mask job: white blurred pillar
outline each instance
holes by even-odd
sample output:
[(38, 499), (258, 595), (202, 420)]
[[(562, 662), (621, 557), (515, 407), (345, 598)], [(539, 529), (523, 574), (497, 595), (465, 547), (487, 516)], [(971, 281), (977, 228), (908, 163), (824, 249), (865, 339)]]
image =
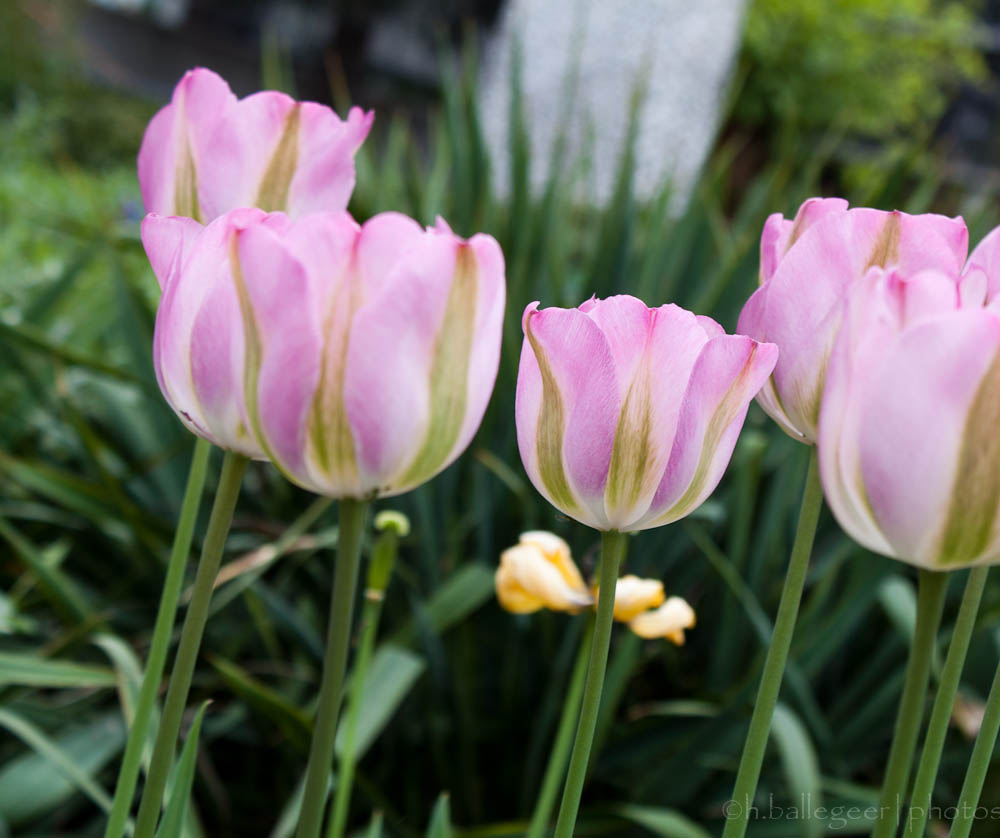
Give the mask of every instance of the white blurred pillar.
[[(568, 129), (568, 163), (589, 157), (590, 170), (581, 198), (603, 204), (610, 198), (628, 129), (629, 108), (641, 73), (647, 87), (636, 146), (636, 193), (649, 198), (669, 179), (674, 187), (677, 207), (685, 200), (713, 143), (728, 80), (740, 46), (745, 0), (509, 0), (497, 32), (487, 46), (481, 79), (484, 128), (493, 156), (496, 186), (500, 195), (509, 193), (508, 127), (512, 44), (521, 42), (521, 78), (527, 129), (531, 143), (532, 185), (537, 194), (545, 185), (554, 141), (564, 120)], [(565, 91), (576, 88), (572, 107), (567, 111)]]

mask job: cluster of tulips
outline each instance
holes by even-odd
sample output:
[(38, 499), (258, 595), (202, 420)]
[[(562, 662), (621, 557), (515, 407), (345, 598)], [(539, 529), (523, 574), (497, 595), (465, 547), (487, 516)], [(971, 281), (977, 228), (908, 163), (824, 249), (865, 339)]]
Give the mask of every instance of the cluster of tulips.
[[(560, 512), (603, 534), (596, 582), (585, 583), (564, 542), (549, 533), (529, 532), (502, 555), (495, 580), (500, 605), (519, 614), (543, 608), (591, 614), (592, 627), (581, 647), (581, 683), (564, 710), (575, 727), (572, 753), (554, 754), (550, 768), (564, 788), (554, 834), (572, 836), (585, 778), (614, 618), (644, 637), (682, 642), (695, 612), (658, 581), (619, 575), (629, 533), (672, 523), (694, 511), (714, 490), (726, 469), (753, 397), (787, 433), (813, 447), (798, 531), (737, 779), (725, 838), (743, 836), (790, 643), (823, 495), (843, 528), (864, 547), (921, 567), (917, 629), (874, 834), (884, 838), (896, 832), (921, 723), (930, 659), (948, 571), (973, 566), (928, 729), (906, 834), (924, 834), (918, 803), (926, 807), (986, 571), (1000, 554), (1000, 231), (990, 234), (967, 259), (968, 233), (961, 219), (850, 208), (841, 199), (812, 199), (792, 219), (769, 217), (761, 239), (760, 283), (731, 336), (715, 321), (669, 304), (651, 308), (632, 296), (591, 299), (572, 309), (527, 307), (514, 413), (522, 463), (535, 488)], [(339, 501), (340, 527), (325, 660), (299, 821), (298, 838), (317, 838), (323, 828), (368, 504), (428, 482), (465, 450), (478, 428), (497, 378), (505, 304), (504, 260), (498, 242), (483, 233), (463, 240), (441, 219), (427, 230), (403, 215), (387, 212), (358, 225), (345, 210), (354, 184), (354, 155), (369, 131), (373, 116), (354, 108), (343, 122), (330, 108), (266, 91), (238, 101), (221, 78), (202, 68), (188, 73), (147, 129), (137, 164), (144, 203), (143, 243), (162, 290), (153, 348), (159, 388), (182, 422), (200, 438), (188, 490), (195, 509), (209, 442), (227, 451), (135, 824), (136, 838), (154, 836), (218, 566), (247, 460), (270, 460), (290, 482)], [(119, 778), (106, 838), (120, 838), (127, 826), (152, 705), (163, 670), (177, 594), (191, 537), (190, 511), (182, 515), (136, 715)], [(962, 800), (975, 806), (982, 783), (975, 754)], [(539, 805), (529, 835), (545, 835), (554, 800)], [(342, 836), (345, 816), (339, 798), (327, 822), (329, 836)], [(984, 725), (980, 738), (988, 759), (994, 743)]]

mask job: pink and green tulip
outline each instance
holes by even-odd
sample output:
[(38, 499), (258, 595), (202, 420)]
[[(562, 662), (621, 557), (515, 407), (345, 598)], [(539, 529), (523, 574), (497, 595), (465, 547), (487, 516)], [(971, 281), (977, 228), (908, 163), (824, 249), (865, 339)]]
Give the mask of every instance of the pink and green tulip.
[(187, 216), (206, 223), (231, 210), (246, 207), (285, 212), (294, 218), (315, 211), (345, 210), (355, 183), (354, 156), (370, 130), (374, 115), (352, 107), (345, 122), (331, 108), (314, 102), (297, 102), (281, 92), (263, 90), (239, 101), (222, 78), (210, 70), (200, 68), (187, 72), (175, 88), (171, 103), (160, 110), (148, 124), (138, 157), (138, 175), (146, 212)]
[(538, 309), (537, 302), (528, 306), (523, 317), (524, 340), (517, 386), (516, 419), (519, 450), (528, 475), (541, 494), (566, 515), (599, 530), (635, 531), (663, 525), (688, 515), (712, 493), (727, 466), (751, 400), (770, 375), (777, 359), (777, 347), (739, 335), (729, 335), (712, 319), (694, 315), (672, 304), (650, 309), (637, 298), (622, 295), (602, 300), (591, 299), (576, 309)]
[(763, 387), (757, 399), (765, 411), (791, 436), (813, 445), (817, 438), (821, 399), (828, 364), (840, 327), (844, 302), (852, 287), (863, 280), (870, 268), (896, 269), (907, 275), (929, 268), (957, 276), (967, 255), (968, 233), (963, 221), (938, 215), (913, 215), (862, 208), (849, 209), (846, 200), (834, 199), (810, 199), (801, 206), (794, 221), (777, 214), (768, 217), (761, 238), (760, 286), (745, 305), (736, 330), (757, 340), (774, 342), (782, 351), (771, 379)]
[(494, 238), (479, 234), (466, 241), (453, 234), (443, 220), (426, 230), (402, 214), (384, 213), (359, 226), (347, 213), (316, 213), (294, 221), (284, 214), (242, 209), (220, 217), (203, 228), (191, 219), (150, 215), (143, 224), (143, 242), (164, 291), (155, 332), (155, 365), (163, 395), (190, 429), (221, 446), (254, 457), (270, 459), (290, 480), (315, 492), (336, 497), (368, 498), (402, 493), (430, 479), (458, 456), (476, 432), (490, 397), (498, 368), (505, 293), (503, 256)]
[(988, 287), (996, 281), (981, 269), (983, 252), (978, 249), (962, 276), (927, 269), (911, 275), (874, 268), (853, 289), (846, 302), (843, 326), (829, 363), (820, 416), (818, 447), (825, 496), (839, 522), (855, 540), (874, 551), (936, 571), (1000, 562), (1000, 308), (988, 302)]

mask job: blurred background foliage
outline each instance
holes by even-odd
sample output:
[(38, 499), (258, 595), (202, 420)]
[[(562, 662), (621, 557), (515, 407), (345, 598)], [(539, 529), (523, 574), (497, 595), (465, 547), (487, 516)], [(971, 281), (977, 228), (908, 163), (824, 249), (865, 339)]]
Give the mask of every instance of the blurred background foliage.
[[(545, 613), (515, 618), (496, 607), (491, 582), (499, 553), (527, 528), (549, 528), (567, 538), (586, 573), (595, 567), (595, 534), (557, 515), (526, 482), (516, 452), (512, 414), (522, 308), (530, 301), (572, 306), (591, 294), (634, 293), (653, 305), (670, 300), (715, 317), (729, 329), (756, 282), (758, 236), (765, 217), (816, 193), (843, 192), (853, 203), (964, 214), (975, 242), (999, 220), (996, 177), (963, 178), (936, 133), (950, 82), (993, 84), (956, 6), (852, 0), (846, 19), (875, 21), (864, 37), (841, 29), (832, 4), (761, 1), (751, 9), (732, 108), (699, 184), (680, 212), (673, 209), (667, 184), (651, 203), (634, 201), (631, 156), (623, 155), (614, 199), (600, 211), (571, 200), (583, 171), (557, 171), (542, 196), (531, 197), (521, 101), (514, 95), (507, 146), (514, 180), (508, 201), (495, 199), (477, 109), (474, 48), (443, 64), (440, 93), (417, 123), (389, 106), (360, 155), (352, 211), (360, 218), (392, 208), (429, 222), (440, 212), (463, 234), (486, 229), (501, 240), (508, 263), (509, 305), (500, 375), (490, 410), (469, 452), (428, 487), (378, 506), (404, 510), (413, 523), (387, 596), (375, 672), (365, 691), (364, 748), (350, 822), (359, 831), (380, 810), (387, 836), (519, 835), (531, 810), (585, 619)], [(133, 704), (193, 443), (155, 388), (149, 346), (158, 290), (137, 238), (141, 209), (133, 162), (145, 122), (160, 104), (104, 88), (77, 62), (70, 33), (43, 2), (0, 3), (0, 735), (0, 835), (99, 836)], [(808, 452), (784, 436), (754, 406), (726, 478), (712, 499), (686, 521), (630, 539), (629, 571), (659, 578), (694, 604), (700, 621), (682, 649), (617, 630), (579, 835), (688, 837), (718, 835), (786, 564)], [(336, 535), (335, 511), (257, 463), (246, 479), (193, 690), (191, 712), (211, 698), (201, 730), (185, 835), (288, 836), (306, 753)], [(875, 803), (898, 697), (916, 600), (910, 569), (860, 550), (824, 515), (760, 792), (760, 806), (860, 806)], [(1000, 642), (1000, 590), (994, 580), (985, 597), (938, 783), (938, 800), (948, 804), (957, 794)], [(750, 823), (754, 838), (866, 834), (868, 823), (771, 816)], [(882, 156), (864, 177), (850, 177), (852, 140), (864, 135)], [(295, 79), (293, 64), (278, 50), (265, 61), (264, 87)], [(1000, 771), (991, 772), (982, 803), (1000, 806)], [(950, 626), (962, 585), (954, 579), (944, 625)], [(878, 33), (905, 12), (899, 38)], [(995, 823), (985, 822), (973, 834), (996, 835)], [(785, 130), (798, 144), (771, 143)]]

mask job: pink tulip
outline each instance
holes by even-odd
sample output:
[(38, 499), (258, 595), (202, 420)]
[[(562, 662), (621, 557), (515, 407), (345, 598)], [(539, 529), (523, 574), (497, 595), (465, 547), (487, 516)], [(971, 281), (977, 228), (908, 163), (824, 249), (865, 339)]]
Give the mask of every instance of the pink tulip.
[(782, 351), (772, 377), (757, 397), (762, 407), (790, 435), (811, 444), (816, 441), (821, 398), (829, 358), (838, 334), (845, 300), (854, 285), (862, 281), (871, 268), (896, 269), (907, 275), (930, 269), (957, 276), (965, 261), (969, 236), (963, 221), (938, 215), (912, 215), (861, 208), (848, 209), (846, 201), (834, 198), (806, 200), (792, 222), (775, 213), (767, 219), (761, 239), (760, 286), (743, 308), (737, 330), (759, 341), (773, 341)]
[(851, 290), (845, 303), (843, 324), (829, 363), (819, 423), (818, 448), (824, 493), (838, 521), (855, 540), (873, 550), (932, 570), (1000, 562), (1000, 310), (986, 302), (988, 287), (998, 280), (971, 261), (962, 276), (927, 269), (910, 275), (873, 267)]
[(777, 347), (738, 335), (728, 335), (710, 318), (698, 317), (672, 304), (651, 310), (635, 297), (617, 296), (602, 300), (591, 299), (576, 309), (538, 309), (537, 302), (528, 306), (523, 316), (524, 339), (517, 386), (516, 421), (519, 448), (526, 471), (538, 491), (565, 514), (599, 530), (633, 531), (663, 525), (689, 514), (711, 494), (727, 466), (749, 404), (775, 366)]
[(294, 217), (317, 211), (334, 211), (346, 208), (355, 181), (354, 156), (370, 129), (374, 115), (353, 107), (344, 122), (328, 107), (313, 102), (297, 102), (281, 92), (264, 91), (238, 101), (224, 80), (209, 70), (201, 68), (187, 72), (174, 90), (172, 101), (155, 115), (147, 127), (138, 158), (138, 172), (145, 210), (163, 215), (184, 215), (206, 223), (226, 212), (241, 207), (258, 207), (268, 211), (283, 211)]
[(149, 215), (143, 225), (143, 242), (164, 292), (156, 323), (155, 362), (161, 388), (169, 403), (192, 430), (226, 448), (272, 460), (293, 482), (324, 495), (361, 498), (397, 494), (426, 481), (448, 465), (468, 445), (483, 416), (497, 373), (505, 295), (503, 255), (494, 239), (480, 234), (464, 242), (441, 220), (427, 231), (405, 216), (385, 212), (359, 227), (347, 213), (316, 213), (294, 221), (284, 214), (242, 209), (230, 212), (203, 228), (189, 219)]

